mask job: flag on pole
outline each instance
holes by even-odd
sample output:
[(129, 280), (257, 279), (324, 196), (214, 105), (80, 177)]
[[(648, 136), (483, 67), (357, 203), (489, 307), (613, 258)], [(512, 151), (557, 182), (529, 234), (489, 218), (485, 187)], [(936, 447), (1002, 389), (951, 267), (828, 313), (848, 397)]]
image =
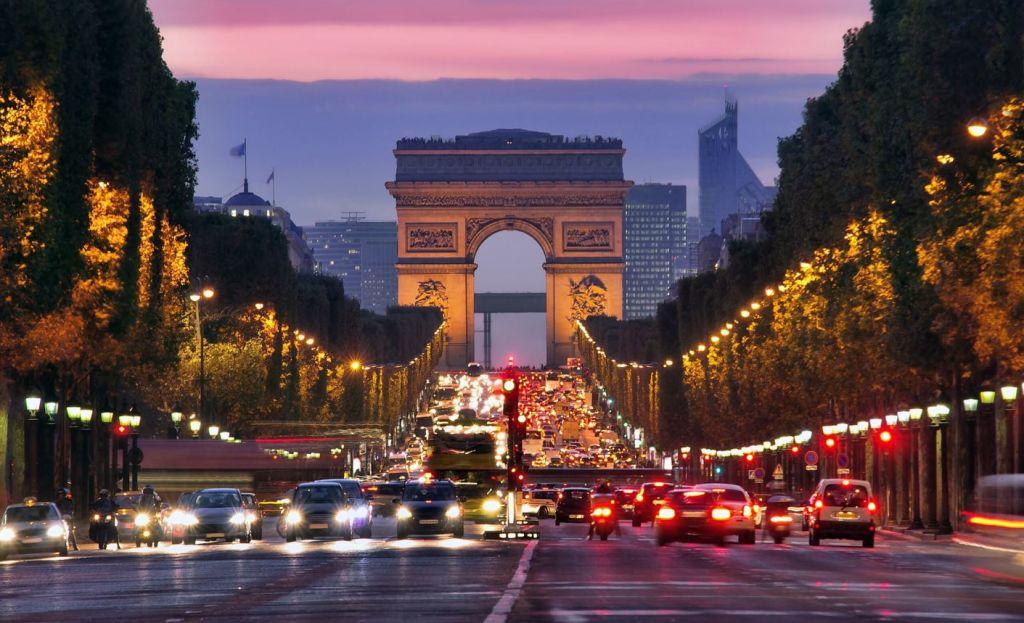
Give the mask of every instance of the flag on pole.
[(246, 154), (246, 143), (244, 140), (243, 143), (233, 147), (230, 150), (230, 155), (234, 157), (244, 157)]
[(265, 184), (269, 184), (274, 181), (275, 177), (275, 173), (273, 169), (271, 173), (268, 177)]

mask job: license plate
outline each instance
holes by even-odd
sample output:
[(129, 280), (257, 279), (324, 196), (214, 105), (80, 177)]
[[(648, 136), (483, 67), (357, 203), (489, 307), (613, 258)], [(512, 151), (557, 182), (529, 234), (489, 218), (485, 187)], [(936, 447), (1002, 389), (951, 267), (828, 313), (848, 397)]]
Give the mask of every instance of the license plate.
[(581, 514), (572, 514), (568, 516), (571, 519), (581, 519), (585, 516)]
[(439, 523), (439, 520), (435, 519), (426, 519), (418, 521), (422, 525), (435, 525)]
[(853, 512), (844, 511), (832, 514), (833, 518), (841, 520), (853, 520), (858, 519), (857, 513)]
[(310, 524), (310, 529), (326, 529), (329, 527), (328, 524), (324, 523), (314, 523)]
[(703, 517), (705, 512), (700, 511), (684, 511), (682, 514), (683, 517)]
[(30, 537), (22, 539), (22, 543), (27, 544), (34, 544), (42, 542), (42, 538), (40, 537)]
[(207, 533), (205, 538), (221, 538), (225, 537), (225, 533)]
[(623, 505), (623, 509), (626, 510), (632, 510), (634, 509), (634, 505), (630, 504), (625, 504), (627, 505)]

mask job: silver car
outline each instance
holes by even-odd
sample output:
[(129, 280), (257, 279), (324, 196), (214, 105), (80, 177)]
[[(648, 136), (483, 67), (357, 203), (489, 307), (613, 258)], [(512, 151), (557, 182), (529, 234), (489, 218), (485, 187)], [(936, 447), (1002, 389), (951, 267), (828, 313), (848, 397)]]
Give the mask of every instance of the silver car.
[(57, 553), (62, 556), (68, 555), (68, 545), (69, 531), (56, 505), (52, 503), (40, 503), (30, 499), (24, 503), (7, 506), (0, 522), (0, 561), (12, 554), (35, 553)]

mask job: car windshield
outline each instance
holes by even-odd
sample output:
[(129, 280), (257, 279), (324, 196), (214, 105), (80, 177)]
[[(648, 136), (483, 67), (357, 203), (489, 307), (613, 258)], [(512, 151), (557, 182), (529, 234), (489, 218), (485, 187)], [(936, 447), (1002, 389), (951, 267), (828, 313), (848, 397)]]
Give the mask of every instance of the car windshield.
[(848, 485), (836, 484), (830, 484), (825, 487), (823, 494), (823, 503), (827, 506), (852, 507), (866, 507), (869, 501), (869, 494), (864, 486), (852, 484)]
[(138, 503), (141, 497), (140, 492), (135, 494), (118, 494), (114, 496), (113, 500), (119, 508), (134, 508), (138, 506)]
[(746, 503), (747, 499), (745, 495), (742, 491), (736, 489), (720, 488), (706, 490), (702, 489), (687, 491), (683, 491), (673, 494), (674, 500), (684, 505), (697, 506), (702, 506), (719, 502), (733, 502)]
[(344, 481), (342, 482), (338, 482), (344, 492), (349, 498), (358, 499), (362, 499), (362, 491), (358, 482), (350, 481)]
[(184, 493), (179, 496), (177, 503), (177, 506), (181, 508), (188, 508), (191, 504), (194, 497), (194, 493)]
[(344, 501), (344, 493), (340, 486), (335, 485), (321, 486), (301, 487), (296, 490), (294, 501), (295, 504), (303, 504), (308, 503), (312, 504), (333, 503)]
[(35, 521), (55, 520), (59, 518), (53, 508), (48, 506), (25, 506), (9, 508), (6, 511), (4, 517), (4, 523), (15, 523)]
[(401, 483), (386, 483), (377, 486), (375, 493), (378, 495), (387, 496), (397, 496), (402, 494), (405, 485)]
[(564, 496), (562, 500), (569, 502), (589, 502), (590, 498), (590, 492), (587, 490), (567, 490), (563, 491)]
[(532, 492), (531, 497), (535, 499), (556, 500), (558, 492), (553, 490), (544, 490), (542, 491), (536, 491)]
[(193, 508), (224, 508), (237, 507), (241, 506), (239, 497), (235, 494), (228, 492), (202, 492), (197, 495), (193, 503)]
[(662, 497), (674, 487), (672, 485), (665, 483), (650, 483), (643, 486), (645, 497), (656, 497), (654, 498)]
[(454, 486), (446, 484), (432, 484), (419, 483), (406, 486), (403, 497), (404, 500), (411, 501), (438, 500), (454, 500), (456, 496)]

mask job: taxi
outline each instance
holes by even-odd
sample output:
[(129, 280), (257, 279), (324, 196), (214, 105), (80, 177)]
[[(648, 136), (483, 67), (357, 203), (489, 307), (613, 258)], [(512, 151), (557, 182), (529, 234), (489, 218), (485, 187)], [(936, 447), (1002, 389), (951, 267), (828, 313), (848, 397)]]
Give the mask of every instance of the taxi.
[(68, 556), (68, 529), (56, 505), (48, 502), (38, 502), (33, 498), (27, 498), (24, 503), (11, 505), (5, 509), (0, 525), (0, 561), (13, 554), (38, 553), (57, 553), (61, 556)]

